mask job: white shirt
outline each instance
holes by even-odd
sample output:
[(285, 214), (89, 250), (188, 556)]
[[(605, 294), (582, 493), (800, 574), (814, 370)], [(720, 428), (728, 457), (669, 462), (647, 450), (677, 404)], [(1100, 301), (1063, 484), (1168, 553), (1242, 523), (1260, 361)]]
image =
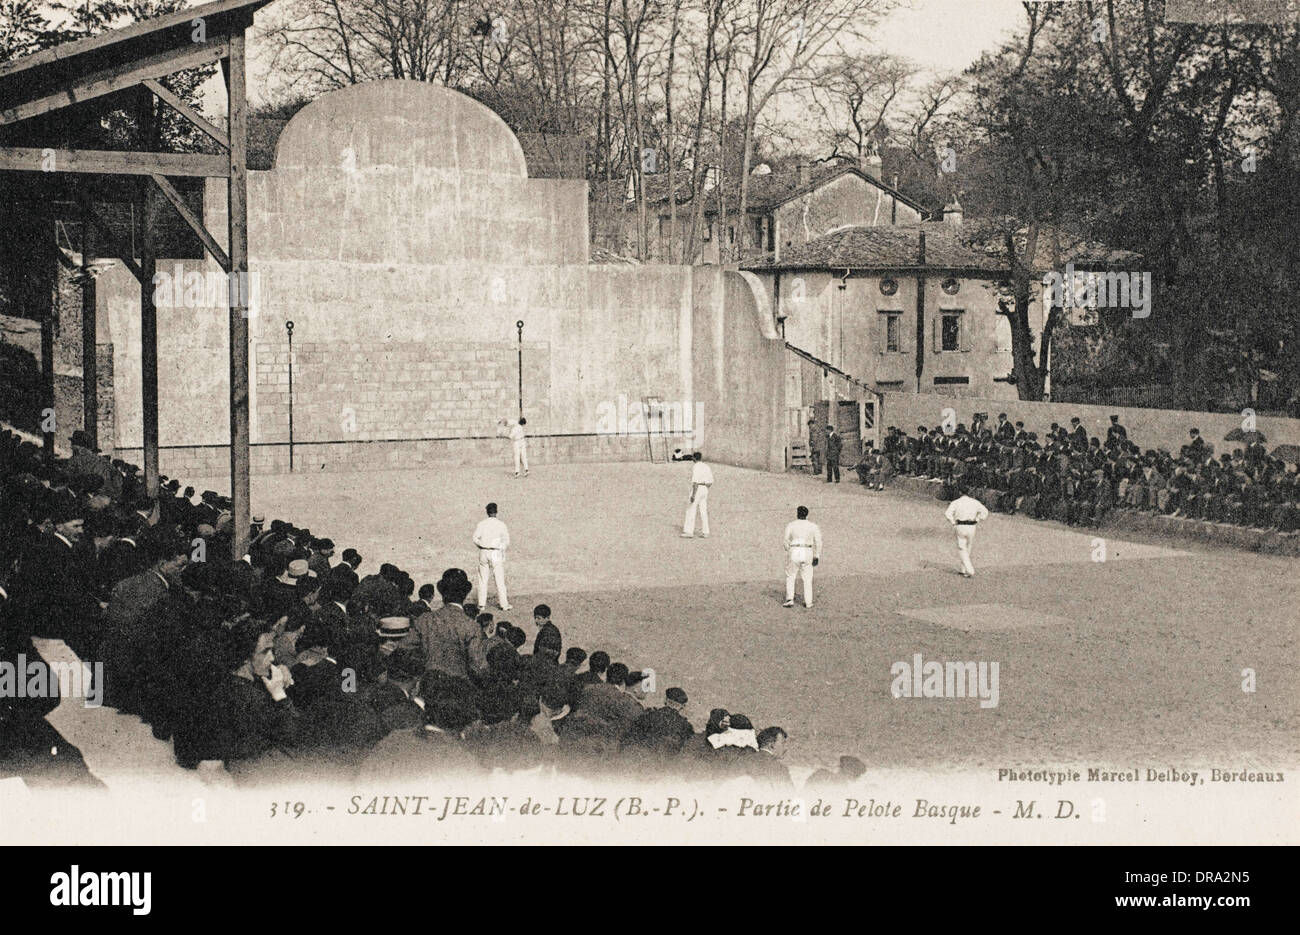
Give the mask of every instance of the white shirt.
[(951, 502), (944, 515), (950, 523), (955, 525), (959, 521), (982, 521), (987, 518), (989, 514), (987, 508), (977, 500), (969, 496), (964, 495)]
[(516, 443), (523, 442), (526, 436), (525, 427), (516, 422), (510, 427), (509, 434), (510, 439)]
[(698, 485), (709, 486), (714, 483), (714, 479), (710, 467), (702, 461), (698, 461), (694, 463), (691, 480), (693, 485)]
[(480, 548), (502, 550), (508, 547), (510, 541), (506, 524), (495, 517), (487, 517), (477, 524), (473, 537), (474, 544)]
[(822, 539), (819, 527), (812, 520), (802, 519), (796, 519), (787, 525), (784, 536), (784, 545), (787, 551), (793, 548), (813, 548), (813, 557), (819, 559), (822, 548)]

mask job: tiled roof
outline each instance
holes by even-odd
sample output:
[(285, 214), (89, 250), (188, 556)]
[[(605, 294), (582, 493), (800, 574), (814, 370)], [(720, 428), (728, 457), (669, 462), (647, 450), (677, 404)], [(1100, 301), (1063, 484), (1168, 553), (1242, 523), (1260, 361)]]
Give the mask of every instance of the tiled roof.
[[(957, 226), (941, 222), (923, 222), (918, 224), (879, 226), (848, 226), (834, 230), (807, 243), (783, 249), (778, 262), (769, 258), (744, 264), (745, 268), (756, 270), (801, 269), (919, 269), (920, 233), (926, 233), (925, 268), (994, 273), (1005, 273), (1008, 268), (1004, 238), (994, 235), (991, 225), (972, 222)], [(1137, 254), (1061, 233), (1061, 263), (1072, 262), (1080, 268), (1132, 268), (1142, 260)], [(1043, 271), (1054, 268), (1051, 231), (1040, 233), (1033, 269)], [(1024, 234), (1022, 230), (1017, 236), (1017, 248), (1024, 249)]]
[(879, 226), (850, 226), (834, 230), (807, 243), (783, 249), (779, 261), (768, 260), (750, 265), (751, 269), (884, 269), (919, 268), (920, 234), (926, 234), (925, 268), (975, 270), (998, 272), (1006, 269), (1000, 257), (972, 249), (960, 237), (954, 227), (938, 222), (926, 222), (919, 224)]

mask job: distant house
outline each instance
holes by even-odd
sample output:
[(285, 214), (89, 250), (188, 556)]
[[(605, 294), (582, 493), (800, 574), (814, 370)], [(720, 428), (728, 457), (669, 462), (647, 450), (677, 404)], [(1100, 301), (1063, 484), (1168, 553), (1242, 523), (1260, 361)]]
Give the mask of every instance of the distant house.
[[(850, 225), (784, 251), (781, 255), (741, 264), (765, 283), (773, 317), (789, 346), (798, 350), (787, 355), (787, 401), (792, 435), (798, 435), (813, 404), (850, 395), (854, 385), (877, 392), (896, 391), (1015, 400), (1011, 329), (1008, 317), (998, 314), (1001, 286), (1009, 279), (1005, 247), (973, 245), (971, 231), (963, 229), (961, 207), (955, 201), (944, 209), (944, 221), (881, 226)], [(1136, 268), (1138, 256), (1074, 238), (1061, 246), (1061, 260), (1081, 271)], [(1034, 264), (1036, 283), (1028, 313), (1036, 344), (1044, 323), (1042, 276), (1052, 270), (1050, 236), (1040, 238)], [(1073, 309), (1067, 319), (1073, 324), (1088, 324), (1088, 309)], [(835, 370), (851, 379), (835, 378)]]
[[(860, 162), (822, 166), (800, 165), (788, 170), (763, 172), (764, 165), (750, 175), (745, 219), (738, 216), (740, 190), (739, 179), (725, 179), (722, 193), (727, 223), (720, 223), (719, 194), (712, 171), (706, 172), (700, 197), (704, 199), (702, 225), (697, 233), (695, 256), (683, 258), (686, 263), (719, 263), (720, 247), (732, 247), (739, 240), (741, 223), (747, 225), (745, 259), (779, 259), (791, 248), (804, 245), (831, 230), (846, 225), (886, 226), (921, 222), (925, 215), (925, 208), (881, 180), (879, 156), (867, 156)], [(594, 244), (627, 256), (637, 255), (638, 217), (635, 189), (626, 178), (606, 183), (592, 182), (590, 212)], [(675, 262), (689, 236), (695, 204), (684, 177), (678, 182), (676, 228), (672, 224), (666, 173), (646, 175), (649, 213), (647, 261)]]

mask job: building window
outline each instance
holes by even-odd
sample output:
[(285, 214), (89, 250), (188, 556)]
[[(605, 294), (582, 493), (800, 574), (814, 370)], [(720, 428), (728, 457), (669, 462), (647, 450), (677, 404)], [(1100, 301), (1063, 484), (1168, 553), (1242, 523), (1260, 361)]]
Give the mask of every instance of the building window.
[(707, 219), (705, 225), (702, 240), (707, 243), (712, 241), (713, 233), (713, 225), (714, 223), (712, 219)]
[(879, 390), (901, 390), (904, 385), (904, 381), (900, 380), (895, 380), (891, 381), (876, 381), (876, 388)]
[(959, 351), (961, 347), (961, 313), (944, 313), (941, 317), (941, 327), (940, 336), (941, 342), (939, 350), (945, 352)]
[(882, 325), (881, 332), (882, 343), (880, 349), (884, 353), (894, 353), (901, 352), (901, 313), (896, 311), (881, 311), (880, 316)]
[(734, 245), (735, 241), (735, 225), (728, 225), (728, 245)]
[(955, 377), (934, 377), (933, 380), (934, 385), (969, 385), (969, 377), (963, 376), (957, 376)]

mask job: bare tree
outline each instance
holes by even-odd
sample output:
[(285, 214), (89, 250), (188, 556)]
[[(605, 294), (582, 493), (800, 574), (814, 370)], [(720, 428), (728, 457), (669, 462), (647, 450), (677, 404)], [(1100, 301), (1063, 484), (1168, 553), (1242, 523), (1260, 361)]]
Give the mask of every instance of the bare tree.
[(888, 119), (917, 71), (915, 67), (888, 54), (858, 55), (841, 51), (831, 59), (820, 81), (811, 86), (810, 97), (821, 115), (821, 133), (832, 156), (862, 156), (890, 132)]
[(469, 35), (474, 23), (469, 10), (479, 10), (460, 0), (296, 0), (276, 11), (264, 35), (273, 44), (275, 65), (289, 74), (294, 83), (309, 85), (313, 90), (328, 89), (380, 78), (402, 78), (443, 83), (455, 87), (468, 70)]
[(742, 153), (737, 253), (742, 256), (746, 245), (749, 180), (755, 130), (759, 117), (777, 94), (817, 79), (824, 64), (823, 52), (834, 43), (845, 43), (862, 38), (883, 12), (893, 7), (893, 0), (755, 0), (742, 8), (740, 19), (745, 40), (739, 45), (743, 100), (742, 121)]

